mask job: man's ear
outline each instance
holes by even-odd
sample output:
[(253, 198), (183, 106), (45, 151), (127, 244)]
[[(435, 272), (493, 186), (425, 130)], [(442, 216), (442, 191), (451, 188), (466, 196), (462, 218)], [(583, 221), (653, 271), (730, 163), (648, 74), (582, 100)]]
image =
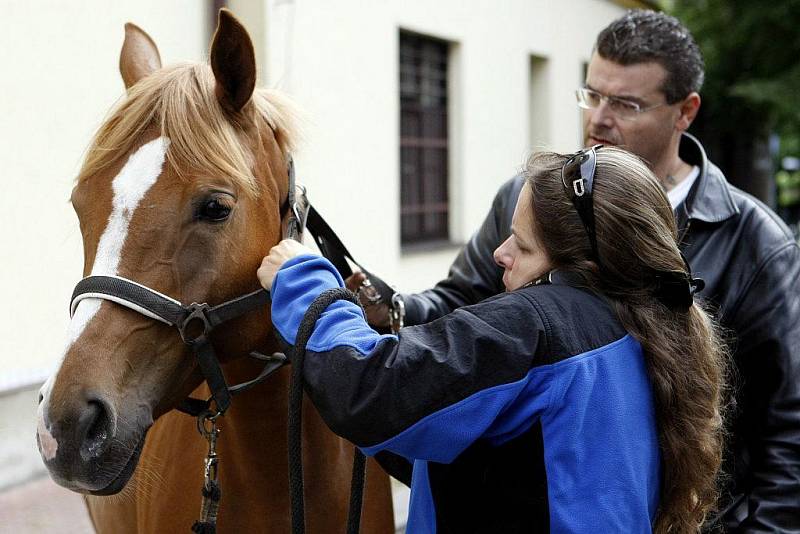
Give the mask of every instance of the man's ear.
[(694, 120), (699, 110), (701, 102), (701, 96), (696, 92), (692, 92), (683, 100), (680, 106), (680, 115), (677, 120), (675, 125), (676, 129), (682, 132), (688, 130), (689, 127)]

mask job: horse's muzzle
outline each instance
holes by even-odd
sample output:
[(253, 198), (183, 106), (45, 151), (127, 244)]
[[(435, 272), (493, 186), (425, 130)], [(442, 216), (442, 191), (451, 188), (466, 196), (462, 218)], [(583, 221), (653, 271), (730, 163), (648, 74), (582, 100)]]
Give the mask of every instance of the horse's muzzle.
[(47, 406), (40, 409), (37, 442), (41, 456), (54, 481), (73, 491), (96, 494), (113, 494), (121, 490), (133, 474), (144, 440), (145, 431), (118, 425), (118, 419), (112, 406), (100, 395), (74, 395), (69, 401), (57, 407), (57, 417), (48, 417)]

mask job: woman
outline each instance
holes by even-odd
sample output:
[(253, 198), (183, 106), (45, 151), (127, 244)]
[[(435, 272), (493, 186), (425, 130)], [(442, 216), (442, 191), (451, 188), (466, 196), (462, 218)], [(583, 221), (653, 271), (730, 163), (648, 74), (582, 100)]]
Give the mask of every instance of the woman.
[[(693, 278), (677, 247), (675, 222), (666, 197), (654, 176), (639, 158), (614, 147), (594, 147), (570, 156), (536, 154), (526, 167), (527, 179), (512, 219), (512, 234), (495, 252), (507, 293), (461, 309), (430, 324), (403, 329), (399, 336), (380, 335), (368, 327), (358, 306), (342, 300), (328, 307), (309, 341), (304, 373), (309, 395), (330, 427), (371, 455), (386, 450), (414, 462), (408, 532), (696, 532), (716, 500), (715, 484), (721, 459), (722, 425), (721, 413), (725, 355), (710, 318), (692, 299), (703, 282)], [(263, 285), (273, 291), (272, 319), (280, 336), (291, 345), (307, 306), (325, 289), (344, 285), (333, 266), (298, 243), (284, 241), (272, 250), (257, 273)]]

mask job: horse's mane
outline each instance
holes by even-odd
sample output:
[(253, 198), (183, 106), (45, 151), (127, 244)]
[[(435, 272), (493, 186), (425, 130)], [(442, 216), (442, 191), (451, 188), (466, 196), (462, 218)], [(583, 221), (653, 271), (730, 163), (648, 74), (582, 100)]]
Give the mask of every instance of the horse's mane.
[(111, 111), (109, 116), (96, 133), (78, 177), (79, 182), (110, 166), (142, 142), (142, 136), (158, 127), (161, 136), (171, 139), (166, 158), (182, 179), (188, 179), (188, 171), (213, 176), (225, 176), (240, 184), (247, 191), (255, 195), (259, 191), (252, 171), (252, 164), (243, 136), (243, 126), (259, 129), (271, 127), (281, 152), (287, 154), (294, 145), (296, 134), (292, 104), (277, 92), (256, 88), (250, 101), (233, 119), (221, 106), (215, 95), (215, 79), (207, 64), (185, 63), (160, 69), (141, 79), (129, 89), (127, 94)]

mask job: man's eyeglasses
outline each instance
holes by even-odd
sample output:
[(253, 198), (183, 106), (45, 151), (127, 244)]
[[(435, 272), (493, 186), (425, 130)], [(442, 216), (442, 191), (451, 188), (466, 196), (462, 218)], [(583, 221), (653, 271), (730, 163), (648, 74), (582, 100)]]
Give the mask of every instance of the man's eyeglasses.
[(638, 103), (618, 97), (603, 94), (588, 88), (584, 87), (576, 90), (576, 94), (578, 106), (584, 109), (597, 109), (604, 99), (607, 103), (608, 109), (616, 116), (623, 120), (635, 120), (641, 114), (666, 104), (662, 103), (647, 107), (643, 107)]
[(596, 238), (593, 204), (593, 185), (596, 167), (596, 151), (604, 145), (596, 145), (590, 148), (582, 150), (569, 157), (561, 169), (561, 179), (565, 192), (572, 202), (587, 232), (595, 260), (599, 261)]

